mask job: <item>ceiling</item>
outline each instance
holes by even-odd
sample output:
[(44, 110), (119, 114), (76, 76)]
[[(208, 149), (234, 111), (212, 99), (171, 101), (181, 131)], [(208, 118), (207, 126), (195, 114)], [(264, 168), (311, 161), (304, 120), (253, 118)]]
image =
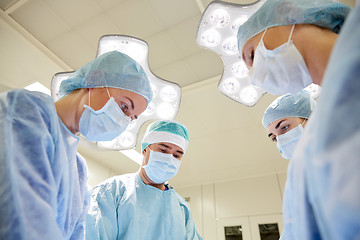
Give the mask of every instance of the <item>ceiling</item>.
[[(113, 34), (131, 35), (144, 40), (149, 44), (149, 65), (153, 72), (161, 78), (178, 83), (182, 88), (182, 102), (176, 119), (188, 126), (190, 133), (190, 142), (188, 152), (184, 157), (180, 172), (171, 182), (174, 186), (184, 186), (215, 182), (286, 171), (287, 161), (282, 159), (274, 144), (268, 140), (261, 124), (261, 117), (266, 107), (276, 97), (266, 94), (255, 107), (247, 107), (233, 101), (221, 94), (216, 88), (223, 70), (222, 59), (215, 54), (199, 47), (195, 41), (197, 28), (203, 11), (211, 1), (206, 0), (55, 0), (0, 0), (0, 91), (23, 87), (37, 81), (50, 88), (51, 77), (57, 72), (75, 70), (95, 58), (98, 41), (102, 35)], [(100, 163), (112, 169), (112, 174), (118, 174), (136, 171), (139, 166), (118, 152), (107, 152), (89, 147), (86, 143), (81, 143), (79, 150), (84, 157)], [(241, 3), (248, 3), (253, 1), (240, 0), (228, 2)], [(141, 139), (145, 127), (141, 128), (138, 139)], [(350, 0), (345, 2), (353, 6), (355, 1)]]

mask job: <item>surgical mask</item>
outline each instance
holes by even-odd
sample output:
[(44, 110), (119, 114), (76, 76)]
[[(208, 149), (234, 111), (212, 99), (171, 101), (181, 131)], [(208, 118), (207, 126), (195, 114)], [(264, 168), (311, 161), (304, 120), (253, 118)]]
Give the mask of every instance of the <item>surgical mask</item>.
[(277, 141), (277, 146), (283, 158), (287, 159), (291, 159), (297, 144), (299, 140), (303, 133), (303, 129), (302, 125), (305, 121), (303, 123), (298, 125), (298, 126), (283, 134), (276, 137)]
[(83, 112), (79, 122), (79, 131), (87, 140), (92, 141), (110, 141), (118, 136), (126, 129), (130, 122), (131, 118), (125, 115), (119, 106), (115, 101), (114, 98), (110, 96), (108, 89), (107, 90), (110, 99), (108, 101), (101, 109), (96, 111), (90, 107), (90, 90), (89, 93), (89, 106), (84, 105), (85, 109)]
[(148, 161), (147, 165), (143, 166), (147, 176), (149, 177), (151, 181), (157, 184), (160, 184), (165, 182), (173, 177), (177, 174), (181, 161), (177, 159), (171, 154), (167, 154), (150, 150), (149, 160)]
[(263, 40), (266, 30), (265, 31), (255, 51), (254, 63), (249, 73), (252, 84), (274, 95), (282, 95), (286, 93), (295, 93), (306, 87), (312, 83), (312, 79), (304, 60), (291, 39), (293, 31), (295, 25), (293, 25), (288, 41), (288, 42), (273, 50), (266, 49)]

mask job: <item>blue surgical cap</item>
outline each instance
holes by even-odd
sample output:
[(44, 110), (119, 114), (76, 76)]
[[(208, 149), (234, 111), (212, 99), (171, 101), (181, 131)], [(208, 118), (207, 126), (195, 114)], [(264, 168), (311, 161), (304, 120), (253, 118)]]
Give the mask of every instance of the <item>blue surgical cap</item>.
[(159, 120), (149, 125), (145, 133), (144, 137), (142, 141), (141, 150), (142, 151), (149, 145), (154, 143), (165, 142), (174, 144), (182, 148), (183, 151), (186, 152), (188, 146), (189, 136), (188, 129), (182, 124), (178, 122), (171, 120)]
[(240, 55), (246, 42), (251, 38), (268, 28), (277, 26), (299, 24), (311, 24), (331, 30), (338, 34), (345, 20), (351, 9), (351, 8), (344, 4), (335, 2), (330, 0), (267, 0), (244, 24), (239, 27), (237, 36), (238, 40), (238, 46)]
[(62, 98), (76, 89), (85, 88), (96, 88), (107, 87), (123, 89), (136, 93), (144, 97), (148, 104), (152, 99), (152, 90), (147, 76), (140, 64), (125, 54), (116, 51), (112, 51), (99, 56), (95, 59), (79, 69), (69, 76), (69, 78), (61, 83), (59, 93)]
[(279, 97), (272, 102), (266, 110), (263, 117), (262, 122), (263, 126), (266, 128), (273, 122), (282, 118), (293, 117), (298, 117), (308, 119), (310, 115), (316, 104), (317, 103), (313, 100), (308, 92), (304, 90), (302, 90), (297, 93), (293, 94), (288, 93)]

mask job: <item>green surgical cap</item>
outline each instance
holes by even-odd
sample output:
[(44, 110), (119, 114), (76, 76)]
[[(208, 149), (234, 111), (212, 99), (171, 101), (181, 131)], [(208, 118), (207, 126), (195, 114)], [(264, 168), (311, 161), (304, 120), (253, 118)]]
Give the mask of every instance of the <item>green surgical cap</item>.
[(59, 93), (62, 98), (76, 89), (85, 88), (96, 88), (107, 87), (123, 89), (136, 93), (144, 97), (148, 104), (152, 99), (152, 91), (149, 80), (141, 65), (125, 54), (116, 51), (112, 51), (101, 55), (76, 71), (69, 76), (69, 78), (61, 83)]
[(239, 27), (237, 36), (238, 40), (238, 48), (241, 55), (244, 46), (247, 41), (254, 36), (271, 27), (286, 25), (301, 24), (311, 24), (331, 30), (338, 34), (345, 20), (351, 9), (351, 8), (343, 4), (328, 0), (267, 0), (244, 24)]
[(159, 120), (149, 125), (145, 133), (144, 137), (142, 141), (141, 150), (142, 151), (149, 145), (154, 143), (165, 142), (174, 144), (182, 148), (183, 151), (186, 152), (188, 146), (189, 136), (188, 129), (182, 124), (178, 122), (170, 120)]
[(317, 103), (313, 100), (308, 92), (303, 90), (295, 94), (291, 94), (289, 93), (281, 96), (274, 100), (265, 111), (262, 121), (263, 126), (266, 128), (273, 122), (282, 118), (293, 117), (298, 117), (308, 119), (310, 115), (316, 104)]

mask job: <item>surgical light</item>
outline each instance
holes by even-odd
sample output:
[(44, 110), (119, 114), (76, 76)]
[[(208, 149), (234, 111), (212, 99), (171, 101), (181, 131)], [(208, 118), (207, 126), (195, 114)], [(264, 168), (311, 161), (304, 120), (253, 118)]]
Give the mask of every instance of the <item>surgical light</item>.
[(216, 9), (211, 13), (210, 17), (210, 21), (218, 27), (224, 27), (228, 24), (230, 20), (230, 16), (228, 12), (226, 10), (222, 9)]
[[(116, 50), (126, 54), (138, 62), (143, 68), (149, 78), (151, 87), (153, 91), (153, 99), (148, 105), (146, 109), (136, 120), (131, 122), (125, 131), (119, 136), (112, 141), (96, 142), (96, 145), (101, 148), (113, 150), (120, 150), (131, 149), (135, 147), (137, 142), (137, 136), (140, 128), (147, 120), (166, 119), (174, 119), (178, 111), (180, 105), (181, 89), (179, 85), (160, 78), (153, 74), (148, 65), (148, 45), (145, 41), (130, 36), (120, 35), (107, 35), (100, 38), (97, 56), (99, 56), (110, 51)], [(72, 72), (66, 72), (64, 73), (57, 73), (53, 78), (51, 86), (51, 94), (55, 102), (60, 98), (59, 92), (60, 84), (70, 76)]]
[(221, 38), (220, 34), (217, 30), (213, 29), (210, 29), (206, 31), (201, 35), (201, 40), (204, 45), (205, 46), (211, 48), (217, 46), (220, 42)]
[(197, 37), (197, 41), (199, 45), (217, 53), (222, 58), (224, 65), (224, 71), (217, 88), (224, 94), (232, 99), (248, 106), (253, 106), (265, 92), (259, 88), (252, 86), (248, 74), (248, 70), (238, 50), (237, 41), (237, 32), (240, 26), (266, 1), (264, 0), (259, 0), (251, 4), (236, 4), (220, 1), (214, 1), (210, 3), (204, 12), (198, 28)]
[(223, 87), (224, 91), (228, 93), (228, 94), (232, 94), (236, 92), (240, 89), (240, 85), (238, 81), (234, 78), (229, 78), (223, 81)]
[(174, 106), (172, 104), (168, 103), (161, 103), (158, 107), (156, 113), (161, 117), (159, 118), (169, 120), (174, 118), (176, 114), (176, 112), (174, 110)]
[(248, 74), (249, 71), (244, 62), (245, 61), (238, 61), (234, 63), (233, 63), (231, 71), (233, 75), (237, 78), (245, 78)]
[(237, 41), (237, 37), (236, 39), (235, 35), (224, 40), (222, 47), (224, 52), (229, 55), (233, 55), (238, 53)]
[[(248, 106), (254, 106), (265, 92), (261, 89), (252, 85), (248, 75), (249, 71), (241, 57), (241, 53), (238, 52), (237, 39), (238, 28), (255, 12), (259, 9), (266, 0), (258, 0), (250, 4), (237, 4), (220, 1), (214, 1), (209, 4), (203, 14), (197, 32), (197, 43), (201, 46), (217, 53), (223, 59), (224, 69), (222, 76), (218, 85), (218, 89), (224, 94), (234, 100)], [(319, 87), (316, 85), (311, 85), (305, 89), (310, 92), (313, 98), (319, 96)]]
[(319, 97), (317, 96), (319, 96), (321, 91), (321, 87), (318, 85), (313, 83), (311, 84), (307, 87), (306, 86), (305, 90), (308, 91), (311, 97), (311, 98), (315, 99)]

